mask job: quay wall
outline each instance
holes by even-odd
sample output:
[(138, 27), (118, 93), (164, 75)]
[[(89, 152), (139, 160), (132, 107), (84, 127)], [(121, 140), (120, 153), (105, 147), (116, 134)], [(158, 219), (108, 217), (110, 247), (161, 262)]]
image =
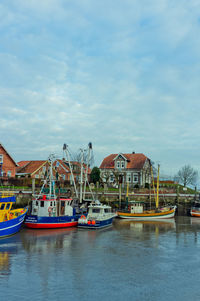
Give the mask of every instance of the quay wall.
[[(197, 197), (193, 194), (194, 195), (186, 194), (177, 194), (173, 193), (171, 194), (166, 194), (159, 197), (159, 203), (162, 207), (167, 204), (176, 205), (177, 207), (177, 215), (188, 215), (191, 207)], [(110, 204), (114, 209), (118, 209), (120, 207), (125, 205), (126, 199), (126, 194), (122, 193), (120, 197), (118, 193), (95, 192), (94, 198), (100, 200), (101, 202)], [(28, 206), (32, 198), (32, 191), (15, 191), (14, 193), (16, 197), (17, 202), (16, 203), (17, 207), (23, 207)], [(151, 197), (147, 194), (138, 194), (136, 193), (128, 197), (130, 202), (132, 200), (139, 201), (143, 201), (148, 208), (152, 206), (153, 207), (155, 203), (155, 199), (152, 195)], [(86, 196), (87, 200), (91, 198), (91, 194), (87, 193)]]

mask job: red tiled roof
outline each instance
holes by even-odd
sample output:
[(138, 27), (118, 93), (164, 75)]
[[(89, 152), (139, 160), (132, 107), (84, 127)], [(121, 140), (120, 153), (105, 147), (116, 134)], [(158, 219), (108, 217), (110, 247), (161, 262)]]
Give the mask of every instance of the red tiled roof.
[(17, 163), (19, 167), (20, 168), (24, 166), (31, 161), (21, 161)]
[[(144, 154), (140, 153), (132, 153), (130, 154), (121, 154), (123, 156), (127, 159), (127, 168), (130, 169), (141, 169), (143, 166), (147, 158)], [(102, 162), (100, 166), (100, 169), (104, 169), (106, 168), (110, 169), (114, 168), (114, 163), (115, 163), (114, 159), (120, 154), (110, 154), (112, 155), (107, 156)]]
[(29, 161), (28, 163), (18, 170), (18, 173), (26, 173), (31, 174), (41, 167), (46, 161), (47, 163), (47, 160), (38, 160), (36, 161)]

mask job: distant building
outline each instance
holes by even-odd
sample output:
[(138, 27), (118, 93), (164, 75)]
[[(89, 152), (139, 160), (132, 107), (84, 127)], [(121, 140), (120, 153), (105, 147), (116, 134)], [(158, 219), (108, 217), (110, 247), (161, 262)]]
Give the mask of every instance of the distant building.
[(116, 187), (121, 179), (123, 185), (128, 183), (130, 187), (136, 187), (134, 186), (144, 187), (146, 183), (151, 184), (151, 163), (150, 159), (141, 153), (132, 153), (126, 154), (121, 153), (117, 154), (112, 154), (106, 157), (102, 162), (100, 166), (101, 177), (103, 180), (103, 182), (107, 182), (108, 184)]
[(49, 167), (49, 163), (48, 160), (33, 160), (29, 161), (22, 161), (18, 162), (18, 166), (19, 166), (17, 170), (16, 177), (21, 178), (31, 178), (40, 179), (44, 179), (45, 175), (47, 172)]
[[(47, 176), (49, 169), (50, 164), (48, 160), (34, 160), (30, 161), (22, 161), (18, 162), (18, 166), (19, 166), (17, 170), (16, 177), (21, 178), (28, 178), (43, 179)], [(73, 178), (70, 170), (69, 163), (65, 161), (60, 159), (56, 159), (53, 164), (53, 173), (57, 180), (64, 181), (69, 181), (72, 185), (73, 181)], [(74, 178), (75, 181), (78, 182), (80, 177), (80, 174), (81, 166), (79, 162), (71, 162), (72, 171)], [(92, 170), (88, 169), (88, 178), (89, 176), (91, 171)]]
[(0, 142), (0, 177), (6, 179), (6, 178), (15, 177), (16, 169), (18, 165), (17, 164), (5, 148)]

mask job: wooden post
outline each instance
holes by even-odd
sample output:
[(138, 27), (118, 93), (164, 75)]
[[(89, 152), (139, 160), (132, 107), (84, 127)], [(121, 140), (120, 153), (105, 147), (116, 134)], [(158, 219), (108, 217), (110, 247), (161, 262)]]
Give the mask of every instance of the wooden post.
[(32, 193), (34, 196), (35, 192), (35, 178), (32, 178)]

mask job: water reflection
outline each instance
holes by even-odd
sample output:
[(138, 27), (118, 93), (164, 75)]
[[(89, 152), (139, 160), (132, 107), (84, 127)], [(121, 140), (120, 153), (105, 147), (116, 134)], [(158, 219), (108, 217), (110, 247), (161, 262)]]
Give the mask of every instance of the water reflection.
[[(199, 243), (200, 227), (200, 219), (185, 217), (180, 217), (171, 220), (151, 221), (132, 221), (116, 219), (111, 228), (99, 230), (90, 230), (74, 228), (50, 230), (44, 230), (24, 229), (14, 236), (0, 241), (0, 300), (4, 300), (3, 297), (6, 293), (7, 300), (12, 301), (16, 300), (16, 295), (20, 295), (22, 300), (27, 300), (27, 296), (31, 294), (32, 298), (36, 300), (46, 300), (51, 301), (71, 298), (84, 301), (97, 300), (157, 300), (162, 301), (170, 299), (188, 300), (189, 295), (193, 301), (192, 292), (198, 290), (199, 284), (195, 282), (200, 275)], [(178, 287), (182, 288), (180, 296)], [(188, 285), (191, 290), (188, 294)]]

